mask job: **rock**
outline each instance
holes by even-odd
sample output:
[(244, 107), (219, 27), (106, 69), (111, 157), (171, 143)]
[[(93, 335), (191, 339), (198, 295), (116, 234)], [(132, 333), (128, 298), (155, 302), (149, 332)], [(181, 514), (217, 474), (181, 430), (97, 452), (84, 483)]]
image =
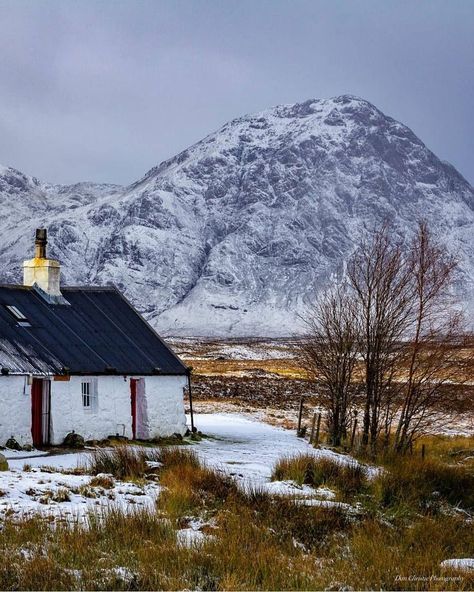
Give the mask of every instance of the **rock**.
[(2, 454), (0, 452), (0, 471), (6, 471), (10, 468), (9, 467), (6, 457)]
[(12, 437), (8, 439), (5, 445), (8, 449), (20, 451), (22, 450), (22, 446), (15, 440), (16, 439)]
[(76, 448), (80, 449), (84, 448), (85, 444), (85, 440), (81, 435), (74, 432), (70, 432), (65, 437), (63, 442), (63, 446), (70, 448)]

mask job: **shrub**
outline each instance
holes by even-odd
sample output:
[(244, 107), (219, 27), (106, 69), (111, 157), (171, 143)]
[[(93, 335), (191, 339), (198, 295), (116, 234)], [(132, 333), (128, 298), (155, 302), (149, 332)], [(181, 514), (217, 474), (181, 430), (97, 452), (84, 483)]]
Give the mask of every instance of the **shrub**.
[[(51, 501), (59, 503), (66, 502), (70, 501), (70, 492), (67, 488), (61, 487), (56, 490), (49, 489), (44, 491), (43, 495), (37, 500), (42, 504), (48, 505)], [(28, 493), (28, 489), (27, 494), (31, 495), (31, 493)]]

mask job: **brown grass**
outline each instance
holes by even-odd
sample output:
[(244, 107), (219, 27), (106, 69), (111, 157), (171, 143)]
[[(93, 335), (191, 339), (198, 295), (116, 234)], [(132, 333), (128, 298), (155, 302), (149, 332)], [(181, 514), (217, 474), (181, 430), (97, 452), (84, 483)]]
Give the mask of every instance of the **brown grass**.
[[(86, 525), (57, 521), (53, 524), (39, 517), (3, 520), (0, 530), (0, 589), (49, 590), (157, 590), (195, 589), (210, 590), (276, 590), (347, 589), (471, 590), (474, 585), (474, 575), (465, 573), (457, 580), (441, 578), (457, 574), (442, 571), (439, 563), (446, 558), (474, 556), (474, 534), (471, 524), (459, 516), (416, 517), (408, 524), (389, 523), (385, 517), (363, 516), (355, 520), (340, 510), (301, 506), (293, 499), (273, 497), (259, 490), (241, 491), (231, 479), (202, 465), (191, 451), (161, 450), (161, 481), (166, 493), (164, 500), (159, 499), (159, 512), (151, 509), (126, 513), (112, 506), (102, 513), (90, 515)], [(212, 521), (211, 535), (200, 545), (184, 546), (177, 543), (175, 528), (181, 525), (175, 518), (182, 513)], [(333, 480), (336, 469), (327, 467), (324, 474)]]
[(372, 484), (376, 497), (384, 507), (391, 507), (403, 505), (409, 506), (429, 514), (441, 511), (443, 503), (469, 510), (474, 510), (474, 469), (465, 466), (449, 464), (433, 459), (426, 459), (406, 457), (395, 460)]
[(126, 480), (143, 478), (146, 473), (152, 472), (146, 461), (155, 461), (159, 460), (159, 451), (151, 449), (133, 447), (126, 445), (120, 445), (110, 449), (100, 448), (95, 449), (87, 459), (82, 469), (92, 475), (109, 474), (118, 479), (122, 480)]
[(285, 457), (279, 460), (274, 467), (272, 475), (272, 480), (292, 480), (301, 485), (305, 484), (317, 487), (324, 485), (335, 487), (344, 497), (350, 497), (364, 490), (367, 485), (367, 479), (364, 467), (356, 462), (341, 463), (334, 459), (305, 454), (300, 454), (295, 456)]

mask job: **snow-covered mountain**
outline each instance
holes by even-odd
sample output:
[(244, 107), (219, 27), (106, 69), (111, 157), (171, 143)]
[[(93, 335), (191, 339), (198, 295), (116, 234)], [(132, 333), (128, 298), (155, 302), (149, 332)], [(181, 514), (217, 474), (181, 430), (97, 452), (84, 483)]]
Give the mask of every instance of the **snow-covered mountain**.
[(70, 284), (103, 284), (113, 281), (160, 330), (167, 334), (210, 335), (287, 335), (296, 332), (299, 314), (327, 282), (334, 281), (364, 228), (389, 219), (401, 235), (411, 232), (418, 218), (425, 217), (461, 260), (458, 290), (468, 303), (474, 288), (474, 189), (450, 164), (440, 161), (407, 127), (388, 117), (367, 101), (351, 96), (276, 107), (257, 114), (235, 119), (190, 148), (150, 170), (142, 179), (127, 187), (81, 183), (70, 186), (48, 185), (10, 168), (0, 168), (0, 212), (2, 281), (19, 281), (21, 261), (31, 253), (34, 228), (43, 225), (49, 229), (50, 252), (62, 262), (65, 281)]

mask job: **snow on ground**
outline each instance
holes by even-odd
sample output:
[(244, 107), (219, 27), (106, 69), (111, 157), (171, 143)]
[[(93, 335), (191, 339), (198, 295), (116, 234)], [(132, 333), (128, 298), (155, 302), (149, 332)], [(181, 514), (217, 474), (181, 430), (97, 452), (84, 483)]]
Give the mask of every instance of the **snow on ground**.
[[(332, 500), (334, 493), (326, 488), (315, 489), (288, 481), (270, 482), (272, 470), (277, 460), (284, 456), (306, 453), (319, 457), (328, 457), (343, 463), (357, 462), (350, 457), (327, 450), (315, 449), (303, 439), (296, 437), (295, 432), (269, 425), (235, 413), (195, 414), (195, 425), (206, 437), (192, 445), (200, 457), (207, 465), (232, 475), (245, 487), (252, 487), (265, 490), (276, 495), (289, 495), (308, 500), (304, 503), (320, 504), (325, 506), (341, 504)], [(0, 472), (0, 513), (16, 513), (40, 511), (57, 515), (83, 517), (90, 509), (107, 507), (111, 504), (126, 508), (152, 505), (160, 490), (159, 484), (148, 482), (143, 486), (117, 481), (112, 489), (90, 486), (91, 476), (64, 474), (59, 470), (70, 470), (83, 465), (89, 453), (85, 451), (77, 453), (55, 454), (22, 458), (17, 454), (9, 457), (9, 471)], [(367, 467), (368, 475), (374, 475), (378, 469)], [(61, 495), (69, 490), (68, 499), (61, 501)], [(23, 470), (26, 462), (29, 470)]]
[(213, 354), (213, 357), (220, 356), (233, 360), (258, 360), (281, 359), (290, 359), (296, 357), (294, 353), (281, 346), (279, 347), (273, 344), (268, 344), (262, 343), (258, 345), (230, 344), (221, 345)]
[[(196, 447), (199, 456), (208, 465), (233, 476), (246, 488), (255, 488), (276, 495), (286, 495), (291, 496), (301, 503), (329, 508), (334, 507), (351, 511), (357, 509), (349, 505), (331, 500), (336, 496), (329, 488), (319, 488), (315, 489), (305, 485), (301, 486), (291, 481), (270, 481), (273, 468), (278, 459), (303, 453), (313, 455), (318, 458), (330, 458), (344, 464), (358, 463), (352, 457), (324, 449), (315, 449), (306, 440), (296, 437), (294, 430), (288, 430), (263, 423), (238, 414), (214, 413), (214, 414), (195, 414), (195, 426), (207, 436)], [(375, 476), (379, 470), (375, 467), (365, 467), (369, 477)]]
[[(152, 482), (147, 482), (143, 487), (133, 483), (116, 481), (111, 489), (90, 486), (91, 476), (87, 475), (73, 475), (47, 471), (36, 467), (24, 472), (21, 468), (10, 467), (12, 470), (0, 472), (0, 514), (19, 515), (40, 512), (44, 514), (58, 516), (68, 519), (83, 519), (90, 510), (101, 510), (112, 506), (127, 509), (152, 506), (160, 490), (160, 486)], [(64, 460), (63, 467), (69, 464), (66, 456), (78, 458), (76, 454), (62, 455)]]
[(212, 342), (193, 339), (177, 338), (167, 338), (181, 358), (192, 360), (199, 360), (223, 358), (229, 360), (260, 360), (283, 359), (293, 359), (296, 357), (295, 348), (291, 341), (280, 340), (260, 341), (234, 342)]
[(48, 451), (42, 451), (34, 449), (30, 451), (6, 449), (0, 449), (0, 453), (5, 456), (7, 460), (14, 459), (12, 460), (19, 459), (24, 459), (23, 463), (24, 462), (28, 462), (27, 459), (34, 457), (48, 456)]
[[(311, 454), (317, 457), (324, 457), (336, 460), (341, 463), (358, 463), (352, 457), (324, 449), (314, 449), (306, 440), (296, 437), (295, 432), (256, 421), (238, 414), (220, 413), (195, 415), (195, 426), (208, 437), (200, 442), (197, 447), (198, 454), (209, 465), (225, 471), (246, 482), (250, 485), (267, 488), (273, 467), (278, 459), (285, 456), (291, 456), (301, 453)], [(370, 477), (378, 471), (373, 467), (366, 467)]]
[(195, 518), (190, 519), (188, 526), (185, 528), (179, 529), (176, 533), (178, 544), (184, 547), (193, 547), (201, 544), (211, 537), (212, 535), (207, 534), (201, 530), (204, 526), (213, 528), (214, 524), (209, 522), (205, 522), (199, 518), (193, 517)]
[(459, 559), (450, 559), (442, 561), (440, 565), (443, 568), (458, 570), (463, 571), (474, 571), (474, 558), (461, 558)]

